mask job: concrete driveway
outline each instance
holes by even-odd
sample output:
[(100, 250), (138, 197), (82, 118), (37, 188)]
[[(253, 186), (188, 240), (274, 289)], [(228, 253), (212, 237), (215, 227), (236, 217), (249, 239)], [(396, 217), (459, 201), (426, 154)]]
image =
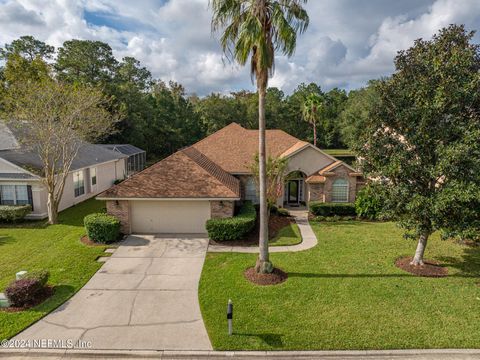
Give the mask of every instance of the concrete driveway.
[(198, 285), (208, 245), (208, 239), (199, 237), (165, 236), (129, 236), (84, 287), (68, 301), (56, 310), (18, 335), (15, 339), (48, 339), (68, 341), (75, 343), (79, 340), (91, 345), (92, 349), (183, 350), (211, 350), (211, 345), (201, 316), (198, 299)]

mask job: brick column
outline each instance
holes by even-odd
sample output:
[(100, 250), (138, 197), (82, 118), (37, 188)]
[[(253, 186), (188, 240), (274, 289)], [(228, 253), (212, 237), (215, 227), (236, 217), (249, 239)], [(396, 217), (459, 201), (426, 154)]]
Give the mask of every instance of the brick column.
[(223, 218), (232, 217), (234, 214), (234, 201), (210, 201), (211, 209), (211, 218)]
[(131, 234), (130, 211), (130, 206), (129, 201), (123, 200), (108, 200), (106, 202), (107, 212), (108, 214), (116, 217), (120, 221), (121, 225), (121, 232), (124, 234)]

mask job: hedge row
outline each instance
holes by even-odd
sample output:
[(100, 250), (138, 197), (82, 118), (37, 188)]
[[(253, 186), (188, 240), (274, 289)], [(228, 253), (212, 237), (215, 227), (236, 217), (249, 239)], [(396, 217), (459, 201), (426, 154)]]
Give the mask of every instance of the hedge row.
[(229, 218), (211, 219), (207, 221), (206, 226), (209, 238), (217, 241), (240, 240), (254, 228), (256, 220), (256, 211), (253, 205), (250, 201), (245, 201), (237, 216)]
[(30, 205), (0, 205), (0, 222), (13, 222), (21, 220), (30, 213), (32, 209)]
[(349, 203), (329, 203), (315, 202), (311, 202), (309, 205), (310, 211), (313, 215), (318, 216), (324, 216), (328, 217), (337, 215), (338, 216), (356, 216), (356, 211), (355, 204)]
[(88, 238), (95, 242), (107, 244), (118, 240), (120, 235), (120, 221), (115, 217), (107, 214), (101, 213), (92, 213), (94, 214), (87, 215), (84, 219), (84, 223)]

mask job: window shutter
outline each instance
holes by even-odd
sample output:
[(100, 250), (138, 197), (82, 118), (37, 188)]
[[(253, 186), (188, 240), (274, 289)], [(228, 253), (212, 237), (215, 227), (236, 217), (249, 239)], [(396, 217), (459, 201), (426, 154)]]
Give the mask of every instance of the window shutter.
[(29, 204), (30, 204), (33, 212), (34, 209), (33, 200), (32, 189), (31, 185), (27, 185), (27, 189), (28, 199)]

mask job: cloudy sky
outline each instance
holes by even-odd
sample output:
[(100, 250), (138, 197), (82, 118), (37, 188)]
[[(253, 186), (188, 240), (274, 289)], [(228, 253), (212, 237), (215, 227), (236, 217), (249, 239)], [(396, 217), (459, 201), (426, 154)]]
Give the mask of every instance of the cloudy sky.
[[(203, 95), (213, 91), (218, 92), (253, 88), (247, 70), (225, 63), (218, 44), (218, 38), (210, 34), (210, 14), (207, 0), (0, 0), (0, 45), (24, 35), (32, 35), (57, 47), (70, 38), (93, 39), (108, 42), (119, 59), (125, 56), (134, 56), (150, 69), (154, 76), (166, 80), (175, 80), (186, 86), (188, 92)], [(463, 23), (471, 30), (480, 29), (480, 0), (310, 0), (307, 6), (310, 17), (310, 25), (306, 33), (299, 38), (295, 55), (290, 58), (278, 57), (275, 75), (269, 85), (279, 87), (288, 93), (301, 82), (317, 82), (325, 89), (340, 87), (348, 90), (362, 86), (367, 80), (391, 73), (393, 68), (392, 60), (398, 50), (409, 47), (415, 39), (421, 37), (428, 38), (440, 28), (451, 23)]]

